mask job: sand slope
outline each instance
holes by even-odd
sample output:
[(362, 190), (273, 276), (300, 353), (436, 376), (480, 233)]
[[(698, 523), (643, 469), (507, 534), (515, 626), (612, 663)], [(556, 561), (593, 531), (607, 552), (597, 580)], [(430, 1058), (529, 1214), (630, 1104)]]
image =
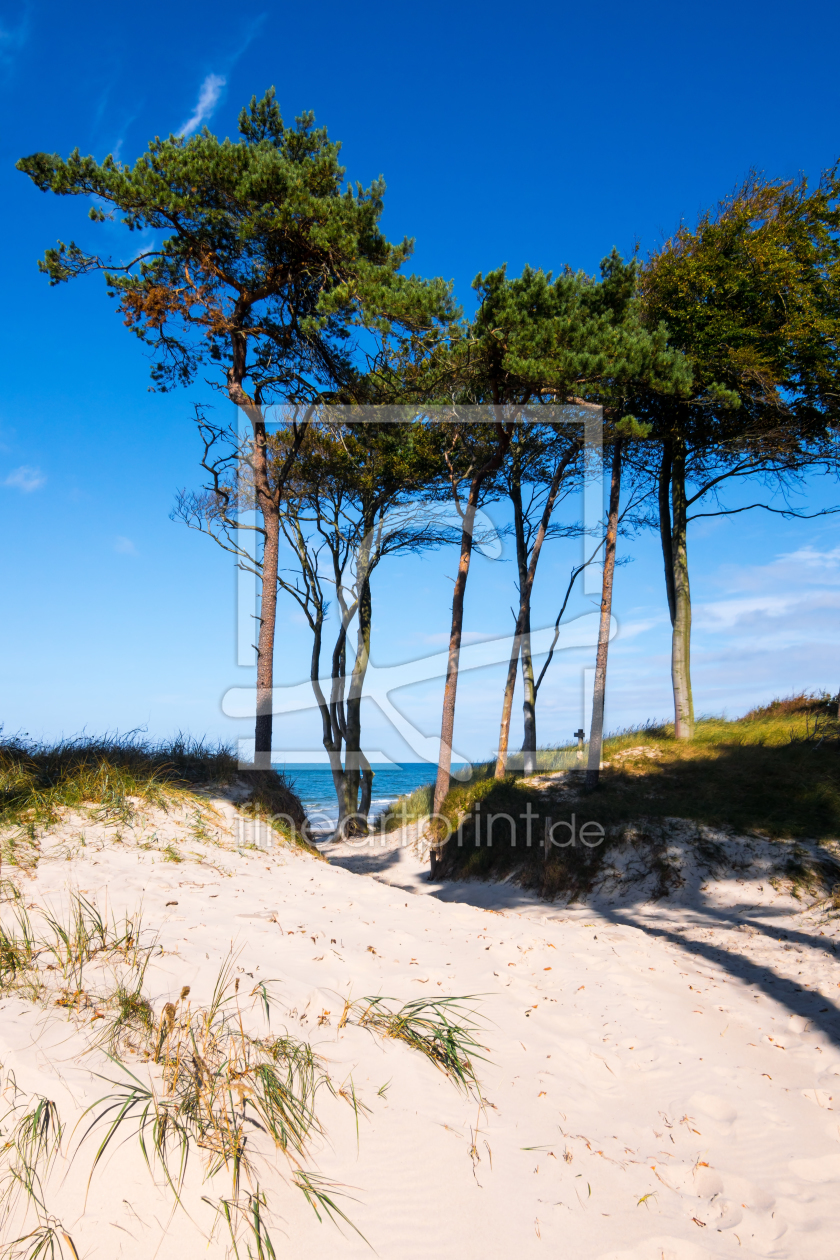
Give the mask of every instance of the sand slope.
[[(242, 981), (276, 980), (273, 1025), (310, 1039), (338, 1085), (352, 1086), (369, 1111), (358, 1122), (343, 1098), (323, 1094), (324, 1137), (308, 1165), (347, 1187), (346, 1213), (382, 1258), (572, 1256), (597, 1260), (699, 1260), (706, 1256), (834, 1258), (840, 1233), (840, 969), (837, 965), (838, 924), (773, 889), (761, 862), (717, 881), (686, 863), (686, 883), (672, 897), (656, 904), (606, 888), (585, 908), (537, 903), (510, 885), (429, 887), (413, 849), (393, 836), (384, 851), (326, 845), (330, 865), (290, 848), (244, 849), (233, 808), (224, 803), (216, 844), (197, 837), (187, 816), (153, 814), (121, 829), (72, 820), (44, 839), (37, 872), (19, 880), (28, 905), (57, 904), (74, 888), (119, 915), (142, 906), (165, 951), (148, 970), (146, 988), (157, 1012), (188, 983), (195, 1001), (207, 1001), (220, 966), (232, 948)], [(193, 1222), (151, 1178), (133, 1142), (103, 1160), (84, 1199), (89, 1163), (78, 1157), (50, 1202), (84, 1257), (224, 1256), (220, 1235), (207, 1247), (199, 1164), (191, 1166), (185, 1200), (197, 1205)], [(436, 994), (469, 995), (484, 1022), (483, 1107), (463, 1095), (419, 1053), (355, 1027), (337, 1028), (344, 999), (378, 994), (403, 1000)], [(0, 1002), (0, 1061), (20, 1090), (52, 1096), (71, 1125), (106, 1088), (93, 1072), (114, 1072), (100, 1053), (85, 1051), (92, 1029), (16, 997)], [(318, 1222), (300, 1193), (278, 1179), (272, 1193), (275, 1246), (300, 1258), (369, 1256), (370, 1248), (355, 1232)], [(185, 861), (166, 861), (161, 848), (172, 840)]]

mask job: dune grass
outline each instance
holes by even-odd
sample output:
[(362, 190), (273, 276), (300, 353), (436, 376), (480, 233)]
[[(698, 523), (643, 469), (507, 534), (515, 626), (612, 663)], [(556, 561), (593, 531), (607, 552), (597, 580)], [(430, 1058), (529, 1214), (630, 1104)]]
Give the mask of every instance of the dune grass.
[(139, 991), (150, 958), (157, 949), (156, 938), (143, 927), (141, 914), (123, 917), (121, 921), (103, 914), (95, 904), (78, 892), (71, 893), (67, 906), (60, 909), (46, 906), (33, 911), (25, 905), (18, 889), (12, 881), (4, 879), (1, 890), (4, 908), (0, 924), (0, 995), (15, 994), (33, 1001), (48, 1000), (66, 1008), (78, 1009), (80, 1004), (95, 1005), (92, 996), (86, 993), (86, 973), (90, 967), (106, 964), (118, 975), (116, 992), (128, 996)]
[[(90, 1176), (115, 1142), (133, 1133), (148, 1169), (160, 1173), (179, 1204), (189, 1153), (201, 1153), (208, 1178), (225, 1171), (230, 1178), (228, 1196), (206, 1200), (229, 1231), (235, 1255), (244, 1235), (247, 1254), (273, 1256), (268, 1205), (257, 1172), (268, 1178), (267, 1149), (283, 1153), (290, 1165), (290, 1183), (302, 1191), (314, 1208), (335, 1219), (348, 1219), (336, 1202), (337, 1187), (302, 1164), (314, 1137), (323, 1134), (314, 1103), (322, 1085), (339, 1095), (308, 1043), (287, 1035), (254, 1036), (244, 1028), (249, 1009), (258, 1005), (269, 1021), (271, 999), (266, 984), (258, 983), (249, 994), (240, 994), (231, 957), (220, 971), (209, 1005), (193, 1009), (188, 985), (156, 1014), (143, 989), (144, 975), (158, 942), (143, 929), (139, 914), (117, 922), (78, 892), (61, 911), (47, 907), (31, 913), (8, 880), (0, 934), (0, 996), (14, 995), (64, 1010), (80, 1027), (90, 1029), (90, 1047), (105, 1050), (116, 1072), (110, 1093), (91, 1106), (74, 1157), (91, 1137), (96, 1139)], [(26, 1257), (76, 1255), (72, 1240), (48, 1210), (45, 1186), (64, 1131), (50, 1100), (37, 1099), (9, 1135), (8, 1120), (23, 1108), (15, 1102), (0, 1121), (0, 1222), (3, 1228), (0, 1255)], [(261, 1157), (258, 1153), (260, 1134), (268, 1139)], [(135, 1068), (147, 1064), (143, 1080)]]
[[(241, 996), (231, 960), (220, 971), (211, 1000), (206, 1007), (191, 1008), (187, 986), (176, 1000), (165, 1004), (157, 1021), (145, 1022), (141, 1056), (157, 1069), (145, 1080), (118, 1058), (112, 1059), (121, 1074), (110, 1081), (113, 1091), (89, 1107), (89, 1124), (82, 1140), (99, 1133), (92, 1174), (113, 1143), (133, 1131), (150, 1172), (158, 1169), (179, 1204), (190, 1152), (201, 1152), (207, 1179), (224, 1172), (229, 1178), (229, 1197), (205, 1200), (227, 1224), (235, 1248), (240, 1229), (249, 1230), (259, 1254), (274, 1255), (268, 1228), (268, 1206), (258, 1173), (268, 1178), (267, 1151), (258, 1154), (260, 1134), (268, 1138), (270, 1147), (287, 1157), (293, 1185), (309, 1175), (301, 1163), (314, 1137), (323, 1134), (315, 1109), (318, 1090), (332, 1083), (308, 1043), (286, 1035), (257, 1037), (245, 1031), (243, 1002), (262, 1003), (268, 999), (263, 985)], [(344, 1217), (324, 1184), (319, 1201), (322, 1210)], [(305, 1182), (310, 1202), (314, 1183)]]
[[(30, 866), (37, 860), (37, 833), (58, 824), (65, 809), (88, 813), (93, 820), (130, 823), (142, 807), (207, 806), (206, 788), (241, 783), (251, 791), (239, 806), (244, 813), (269, 821), (279, 833), (305, 842), (307, 827), (303, 806), (286, 777), (273, 770), (243, 770), (230, 747), (179, 736), (171, 742), (152, 742), (135, 733), (120, 737), (79, 737), (51, 745), (39, 744), (17, 736), (0, 739), (0, 858), (15, 865)], [(293, 822), (279, 821), (279, 815)]]
[(415, 822), (431, 814), (434, 790), (434, 783), (430, 782), (415, 789), (410, 793), (399, 797), (371, 821), (374, 830), (383, 830), (387, 833), (409, 823)]
[[(229, 1237), (233, 1256), (275, 1257), (273, 1192), (282, 1173), (275, 1156), (284, 1157), (287, 1184), (302, 1192), (319, 1218), (356, 1228), (339, 1203), (343, 1189), (307, 1164), (314, 1142), (325, 1137), (316, 1102), (322, 1088), (351, 1105), (357, 1118), (368, 1109), (352, 1087), (337, 1087), (308, 1041), (271, 1030), (272, 982), (260, 982), (242, 993), (231, 955), (219, 971), (209, 1004), (193, 1006), (188, 985), (156, 1012), (143, 987), (147, 969), (159, 946), (138, 915), (116, 918), (101, 911), (95, 902), (77, 891), (60, 907), (27, 907), (13, 881), (0, 883), (0, 997), (16, 995), (50, 1008), (60, 1007), (79, 1030), (86, 1030), (89, 1050), (105, 1051), (111, 1066), (104, 1076), (110, 1090), (89, 1107), (77, 1127), (73, 1160), (89, 1150), (91, 1180), (105, 1156), (129, 1137), (150, 1173), (167, 1185), (176, 1206), (192, 1211), (182, 1197), (190, 1154), (201, 1158), (207, 1183), (222, 1175), (225, 1193), (202, 1196)], [(17, 1096), (0, 1123), (0, 1236), (0, 1255), (29, 1260), (77, 1255), (71, 1236), (49, 1211), (46, 1183), (60, 1148), (63, 1128), (53, 1102), (37, 1098), (18, 1104)], [(341, 1021), (402, 1042), (423, 1055), (469, 1095), (482, 1098), (474, 1064), (480, 1056), (475, 1013), (459, 998), (419, 999), (403, 1004), (378, 996), (346, 1003)], [(265, 1035), (251, 1031), (255, 1011), (263, 1012)], [(10, 1131), (7, 1121), (23, 1112)]]
[[(474, 777), (467, 785), (453, 784), (442, 809), (453, 830), (460, 827), (443, 849), (442, 877), (501, 878), (517, 870), (525, 884), (547, 894), (585, 889), (597, 873), (606, 852), (632, 827), (636, 836), (661, 836), (664, 820), (678, 818), (730, 832), (776, 840), (808, 840), (823, 843), (840, 840), (840, 729), (835, 702), (826, 695), (797, 695), (758, 708), (735, 720), (713, 717), (699, 719), (692, 741), (676, 741), (671, 724), (651, 722), (618, 732), (605, 739), (599, 788), (590, 793), (583, 792), (583, 763), (577, 762), (575, 746), (543, 750), (542, 766), (554, 756), (563, 769), (552, 779), (543, 770), (537, 779)], [(589, 821), (604, 829), (604, 842), (590, 848), (578, 842), (566, 848), (543, 848), (545, 820), (569, 820), (574, 812), (577, 826)], [(810, 869), (806, 877), (827, 893), (840, 881), (840, 867), (829, 854), (820, 869)], [(509, 817), (492, 824), (492, 846), (487, 843), (487, 815)], [(532, 845), (527, 844), (528, 822), (520, 816), (531, 810)], [(431, 832), (445, 835), (444, 823), (435, 823)], [(481, 843), (475, 844), (477, 817)]]
[[(23, 1103), (18, 1102), (19, 1093), (13, 1081), (6, 1080), (2, 1083), (11, 1091), (13, 1100), (0, 1119), (0, 1128), (5, 1140), (0, 1152), (0, 1240), (0, 1254), (11, 1260), (53, 1260), (68, 1254), (78, 1260), (78, 1253), (70, 1235), (49, 1210), (47, 1184), (60, 1152), (65, 1129), (54, 1101), (37, 1095)], [(26, 1231), (12, 1238), (19, 1228)]]
[(479, 1027), (471, 1010), (465, 1006), (470, 998), (444, 997), (433, 999), (415, 999), (395, 1009), (389, 1004), (394, 1000), (382, 996), (346, 1001), (339, 1028), (350, 1022), (385, 1037), (402, 1041), (411, 1048), (420, 1051), (459, 1088), (481, 1100), (480, 1088), (473, 1061), (484, 1057), (478, 1052), (483, 1048), (476, 1038)]

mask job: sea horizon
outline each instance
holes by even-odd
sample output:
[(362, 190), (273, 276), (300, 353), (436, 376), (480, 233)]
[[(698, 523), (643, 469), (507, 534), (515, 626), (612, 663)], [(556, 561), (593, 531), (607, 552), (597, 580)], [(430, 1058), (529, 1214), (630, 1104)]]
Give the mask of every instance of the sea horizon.
[[(273, 769), (284, 774), (300, 797), (310, 823), (317, 827), (336, 826), (338, 813), (337, 803), (330, 766), (326, 760), (312, 761), (277, 761), (272, 762)], [(437, 764), (423, 761), (416, 762), (376, 761), (370, 760), (374, 774), (370, 818), (374, 817), (401, 796), (435, 780)], [(453, 772), (466, 763), (453, 763)]]

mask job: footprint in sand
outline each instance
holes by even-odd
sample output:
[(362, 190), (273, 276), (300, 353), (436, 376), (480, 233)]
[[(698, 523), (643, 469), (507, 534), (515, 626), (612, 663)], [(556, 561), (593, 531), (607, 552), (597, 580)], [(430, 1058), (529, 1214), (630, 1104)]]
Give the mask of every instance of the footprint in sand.
[(689, 1105), (691, 1109), (699, 1110), (704, 1115), (722, 1124), (731, 1125), (737, 1118), (737, 1112), (730, 1102), (720, 1096), (702, 1093), (695, 1093), (689, 1100)]
[(717, 1198), (713, 1206), (718, 1214), (716, 1218), (709, 1220), (709, 1224), (713, 1225), (720, 1231), (733, 1228), (741, 1223), (744, 1214), (741, 1205), (734, 1201)]
[(728, 1136), (732, 1131), (733, 1126), (738, 1117), (737, 1110), (728, 1100), (720, 1096), (698, 1092), (692, 1095), (684, 1109), (688, 1114), (696, 1117), (698, 1121), (696, 1128), (707, 1134), (711, 1133), (720, 1136)]
[(805, 1181), (812, 1183), (823, 1183), (840, 1181), (840, 1154), (835, 1153), (813, 1158), (794, 1160), (789, 1163), (789, 1168), (792, 1173)]

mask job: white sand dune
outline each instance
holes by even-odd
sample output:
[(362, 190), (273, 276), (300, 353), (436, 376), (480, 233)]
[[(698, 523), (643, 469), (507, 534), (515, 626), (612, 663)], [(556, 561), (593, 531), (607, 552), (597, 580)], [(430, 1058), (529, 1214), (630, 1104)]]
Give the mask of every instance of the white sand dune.
[[(280, 845), (265, 851), (242, 848), (242, 835), (220, 829), (218, 845), (196, 835), (187, 816), (154, 814), (118, 829), (71, 819), (44, 839), (37, 871), (19, 880), (27, 905), (58, 904), (76, 889), (117, 915), (142, 907), (165, 952), (148, 969), (145, 987), (157, 1012), (188, 983), (192, 1002), (206, 1002), (229, 950), (244, 981), (275, 980), (274, 1027), (311, 1040), (337, 1085), (351, 1086), (367, 1110), (358, 1120), (342, 1098), (322, 1093), (324, 1133), (307, 1165), (346, 1187), (343, 1207), (362, 1235), (317, 1220), (301, 1193), (280, 1177), (264, 1187), (274, 1209), (274, 1247), (299, 1259), (377, 1255), (386, 1260), (560, 1256), (597, 1260), (701, 1260), (707, 1256), (835, 1258), (840, 1234), (840, 999), (838, 923), (773, 888), (758, 851), (740, 873), (716, 880), (685, 862), (686, 882), (673, 896), (657, 903), (605, 886), (586, 907), (539, 903), (510, 884), (429, 886), (421, 860), (397, 832), (382, 849), (326, 845), (330, 864)], [(218, 1232), (208, 1247), (200, 1161), (193, 1156), (180, 1211), (157, 1169), (151, 1177), (134, 1140), (109, 1151), (86, 1186), (96, 1140), (50, 1183), (50, 1208), (72, 1236), (80, 1256), (172, 1260), (229, 1254)], [(70, 1130), (115, 1070), (101, 1052), (86, 1049), (96, 1025), (15, 997), (0, 1002), (0, 1055), (5, 1083), (55, 1099)], [(485, 1062), (477, 1064), (486, 1105), (466, 1097), (425, 1058), (404, 1045), (338, 1022), (345, 999), (381, 994), (404, 1001), (420, 996), (466, 995), (484, 1023)], [(183, 861), (165, 861), (162, 846), (172, 841)], [(220, 806), (231, 828), (234, 810)]]

